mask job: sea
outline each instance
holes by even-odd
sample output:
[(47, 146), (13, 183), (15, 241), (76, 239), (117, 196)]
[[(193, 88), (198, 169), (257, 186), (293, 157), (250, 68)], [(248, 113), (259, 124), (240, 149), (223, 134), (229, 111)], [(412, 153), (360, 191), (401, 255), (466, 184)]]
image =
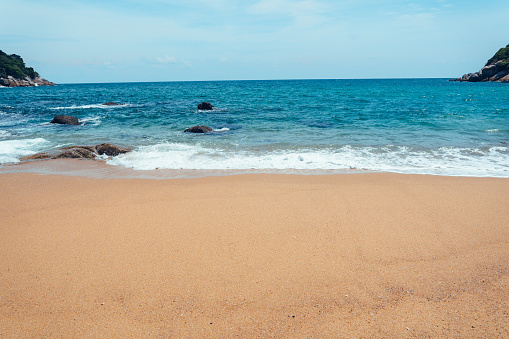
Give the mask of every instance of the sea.
[[(509, 178), (509, 84), (495, 83), (469, 83), (451, 82), (446, 79), (367, 79), (363, 80), (303, 80), (225, 81), (76, 84), (60, 84), (54, 87), (0, 88), (0, 169), (17, 169), (21, 157), (75, 145), (94, 145), (106, 142), (131, 148), (132, 152), (113, 157), (102, 157), (107, 165), (143, 173), (156, 170), (166, 170), (170, 173), (192, 173), (196, 176), (214, 174), (260, 173), (317, 174), (384, 172), (451, 176), (494, 177)], [(70, 115), (78, 117), (81, 123), (77, 126), (50, 124), (54, 115)], [(208, 125), (214, 130), (209, 133), (200, 134), (184, 133), (185, 129), (197, 125)], [(209, 111), (197, 109), (198, 104), (205, 101), (217, 108)], [(106, 102), (116, 102), (124, 105), (108, 106)]]

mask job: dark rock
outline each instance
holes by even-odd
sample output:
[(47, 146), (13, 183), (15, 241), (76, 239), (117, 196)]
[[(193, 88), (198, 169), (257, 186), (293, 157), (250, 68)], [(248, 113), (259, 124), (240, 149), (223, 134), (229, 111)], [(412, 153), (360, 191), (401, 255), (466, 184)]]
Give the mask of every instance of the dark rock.
[(104, 154), (108, 156), (116, 156), (120, 154), (126, 153), (130, 151), (132, 151), (128, 148), (118, 146), (108, 143), (104, 143), (99, 145), (95, 146), (96, 151), (99, 155), (103, 155)]
[(509, 74), (509, 70), (504, 70), (497, 73), (492, 77), (491, 76), (490, 81), (498, 81), (503, 78)]
[(498, 69), (497, 65), (490, 65), (482, 68), (482, 69), (480, 72), (480, 76), (483, 78), (489, 78), (493, 76), (497, 73), (497, 69)]
[(126, 104), (121, 103), (111, 102), (107, 102), (102, 104), (105, 106), (121, 106)]
[(74, 148), (72, 148), (68, 149), (54, 157), (55, 159), (68, 158), (94, 159), (96, 157), (96, 153), (86, 148), (78, 147)]
[(471, 82), (479, 82), (482, 78), (480, 76), (479, 72), (474, 73), (468, 74), (470, 75), (468, 81)]
[(199, 126), (194, 126), (187, 129), (183, 132), (194, 133), (207, 133), (213, 131), (213, 129), (207, 126), (201, 125), (197, 125)]
[(81, 149), (85, 149), (92, 152), (96, 152), (96, 146), (69, 146), (67, 147), (61, 148), (60, 151), (62, 151), (74, 149), (80, 148)]
[(198, 107), (199, 110), (213, 110), (216, 108), (213, 105), (208, 102), (203, 102), (199, 104)]
[(79, 125), (79, 120), (77, 117), (62, 115), (56, 115), (50, 123), (64, 124), (69, 125)]

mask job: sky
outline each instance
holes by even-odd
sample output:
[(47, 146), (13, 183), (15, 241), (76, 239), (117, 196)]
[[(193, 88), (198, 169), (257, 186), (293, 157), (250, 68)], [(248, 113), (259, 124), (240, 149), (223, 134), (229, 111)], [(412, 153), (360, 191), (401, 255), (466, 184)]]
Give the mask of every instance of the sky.
[(0, 49), (9, 54), (16, 54), (48, 80), (58, 83), (235, 80), (400, 78), (439, 78), (456, 77), (479, 70), (498, 49), (509, 44), (509, 28), (507, 24), (508, 0), (239, 0), (0, 0), (0, 10), (3, 14), (0, 35)]

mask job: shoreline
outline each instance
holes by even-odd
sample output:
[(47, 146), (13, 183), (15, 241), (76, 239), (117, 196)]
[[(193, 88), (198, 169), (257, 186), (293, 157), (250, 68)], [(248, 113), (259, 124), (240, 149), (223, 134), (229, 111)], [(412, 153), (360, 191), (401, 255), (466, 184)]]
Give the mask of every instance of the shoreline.
[(502, 178), (447, 177), (382, 173), (318, 176), (256, 174), (171, 180), (96, 179), (73, 176), (6, 173), (0, 175), (0, 212), (3, 222), (0, 227), (0, 335), (8, 337), (134, 337), (147, 336), (180, 337), (433, 337), (507, 337), (509, 333), (509, 271), (507, 267), (509, 260), (509, 180)]
[(78, 159), (50, 159), (48, 160), (36, 160), (0, 166), (0, 175), (4, 174), (27, 173), (50, 175), (59, 175), (83, 177), (99, 179), (155, 179), (159, 180), (182, 179), (193, 179), (211, 177), (217, 177), (237, 175), (250, 175), (263, 174), (286, 175), (331, 175), (373, 173), (381, 173), (376, 171), (357, 169), (326, 170), (306, 169), (269, 169), (265, 170), (253, 169), (225, 169), (221, 170), (185, 169), (167, 169), (145, 170), (137, 170), (121, 166), (110, 165), (105, 162), (100, 160)]
[(72, 176), (99, 179), (153, 179), (157, 180), (190, 179), (243, 175), (287, 175), (318, 176), (364, 174), (381, 174), (410, 175), (458, 178), (487, 178), (508, 179), (509, 177), (493, 176), (456, 175), (452, 175), (425, 173), (410, 173), (375, 170), (355, 168), (345, 169), (265, 169), (170, 169), (138, 170), (121, 166), (111, 165), (102, 160), (78, 159), (45, 159), (43, 160), (34, 160), (3, 165), (0, 165), (0, 174), (31, 173), (35, 174)]

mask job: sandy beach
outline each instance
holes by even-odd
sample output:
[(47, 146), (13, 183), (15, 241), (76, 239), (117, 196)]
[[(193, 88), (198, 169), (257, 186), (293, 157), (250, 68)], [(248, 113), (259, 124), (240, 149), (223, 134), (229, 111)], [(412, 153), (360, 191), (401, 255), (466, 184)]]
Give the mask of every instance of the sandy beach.
[(416, 337), (509, 338), (509, 179), (452, 177), (387, 174), (362, 174), (321, 176), (269, 175), (265, 174), (165, 180), (121, 179), (95, 179), (69, 176), (18, 173), (0, 174), (0, 338), (94, 337), (241, 338), (309, 338)]

